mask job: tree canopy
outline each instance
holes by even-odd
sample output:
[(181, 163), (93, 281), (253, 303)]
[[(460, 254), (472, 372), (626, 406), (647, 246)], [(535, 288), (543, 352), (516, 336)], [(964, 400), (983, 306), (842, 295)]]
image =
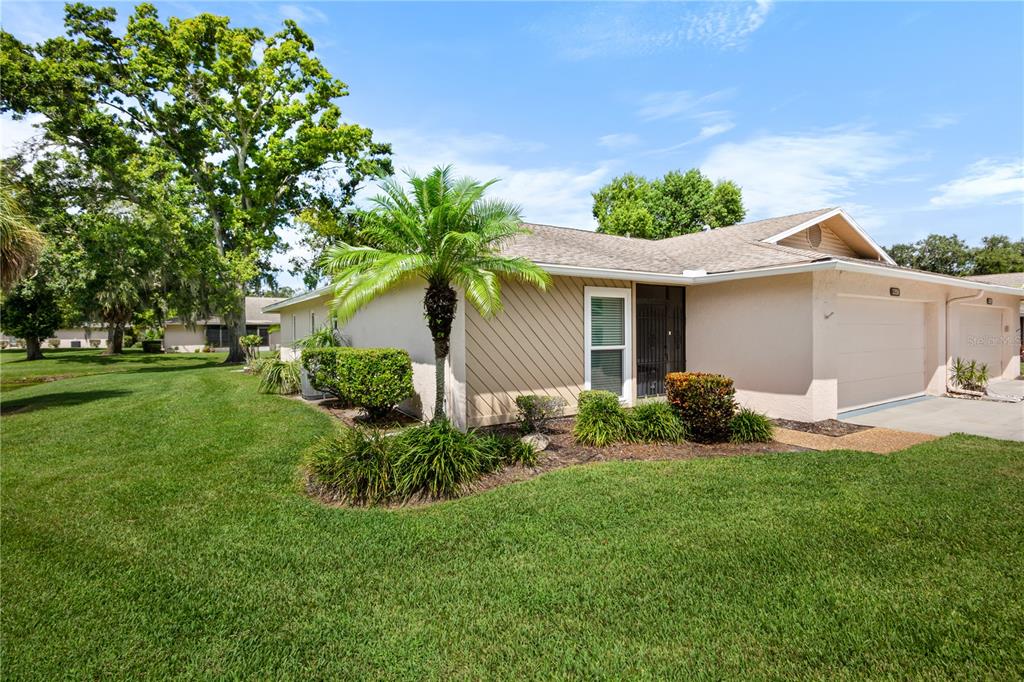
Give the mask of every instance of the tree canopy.
[(337, 100), (349, 94), (346, 84), (332, 76), (313, 54), (313, 43), (294, 21), (286, 20), (281, 31), (268, 35), (258, 28), (232, 27), (227, 18), (204, 13), (191, 18), (161, 20), (152, 4), (138, 4), (122, 35), (116, 30), (114, 9), (69, 3), (65, 16), (66, 36), (49, 39), (30, 47), (6, 33), (0, 34), (5, 81), (0, 108), (21, 115), (33, 112), (45, 115), (43, 126), (49, 143), (71, 149), (127, 199), (146, 210), (153, 210), (153, 197), (137, 195), (138, 179), (158, 169), (169, 174), (209, 225), (209, 239), (220, 261), (212, 283), (234, 294), (222, 297), (219, 313), (238, 332), (244, 333), (244, 296), (247, 288), (272, 279), (268, 256), (281, 245), (280, 229), (315, 203), (340, 208), (349, 204), (363, 179), (391, 174), (389, 146), (375, 141), (369, 129), (342, 120)]
[(617, 177), (593, 194), (593, 215), (598, 220), (598, 232), (649, 239), (659, 239), (734, 224), (745, 218), (741, 189), (734, 182), (727, 180), (713, 182), (697, 169), (691, 169), (685, 172), (671, 171), (661, 178), (650, 180), (632, 173)]
[(914, 243), (896, 243), (886, 250), (896, 263), (903, 266), (949, 275), (962, 276), (1024, 272), (1024, 238), (1014, 241), (1003, 235), (992, 235), (983, 238), (979, 246), (973, 248), (956, 235), (932, 234)]

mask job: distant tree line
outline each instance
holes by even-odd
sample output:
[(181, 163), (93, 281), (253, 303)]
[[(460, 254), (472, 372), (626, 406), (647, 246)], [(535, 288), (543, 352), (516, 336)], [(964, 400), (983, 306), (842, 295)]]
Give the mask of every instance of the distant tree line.
[(972, 247), (956, 235), (933, 234), (914, 243), (896, 243), (886, 250), (899, 265), (932, 272), (957, 276), (997, 274), (1016, 272), (1024, 272), (1024, 237), (1015, 241), (1004, 235), (984, 236), (979, 247)]

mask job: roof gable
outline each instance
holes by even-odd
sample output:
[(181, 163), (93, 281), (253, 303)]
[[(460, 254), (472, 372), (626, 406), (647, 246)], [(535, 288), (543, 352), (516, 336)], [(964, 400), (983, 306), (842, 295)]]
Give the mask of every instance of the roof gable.
[(882, 261), (891, 264), (895, 264), (889, 255), (841, 208), (834, 208), (817, 214), (800, 223), (791, 226), (761, 240), (767, 243), (784, 245), (844, 257), (855, 257)]

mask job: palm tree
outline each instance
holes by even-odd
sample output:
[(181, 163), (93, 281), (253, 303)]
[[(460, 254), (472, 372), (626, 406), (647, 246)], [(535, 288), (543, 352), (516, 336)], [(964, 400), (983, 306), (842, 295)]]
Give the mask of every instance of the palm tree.
[(517, 205), (484, 198), (485, 191), (498, 180), (482, 183), (470, 178), (455, 178), (451, 166), (437, 167), (427, 176), (408, 175), (412, 192), (409, 196), (402, 184), (390, 178), (381, 184), (382, 193), (375, 197), (360, 238), (371, 247), (343, 244), (329, 249), (324, 256), (324, 268), (331, 277), (334, 289), (333, 312), (341, 325), (353, 316), (361, 307), (393, 288), (416, 278), (425, 280), (424, 313), (433, 340), (436, 372), (434, 422), (445, 419), (445, 364), (450, 348), (450, 333), (457, 306), (456, 286), (464, 291), (466, 299), (486, 318), (501, 311), (500, 277), (513, 277), (545, 290), (550, 276), (527, 259), (500, 255), (501, 247), (517, 235), (525, 232)]
[(5, 182), (0, 181), (0, 287), (6, 291), (17, 281), (26, 275), (39, 256), (45, 243), (43, 236), (31, 222), (19, 206), (12, 187)]

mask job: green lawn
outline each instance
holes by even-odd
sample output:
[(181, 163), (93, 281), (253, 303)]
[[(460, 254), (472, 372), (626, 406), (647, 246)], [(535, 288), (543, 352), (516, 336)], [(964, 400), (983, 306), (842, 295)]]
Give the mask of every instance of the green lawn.
[(255, 394), (255, 379), (221, 366), (188, 367), (193, 357), (164, 360), (157, 372), (149, 365), (19, 389), (3, 395), (2, 524), (2, 678), (405, 678), (508, 678), (1021, 677), (1024, 666), (1024, 453), (1020, 444), (957, 436), (889, 456), (854, 453), (803, 453), (667, 463), (621, 462), (562, 470), (531, 481), (429, 508), (401, 511), (329, 509), (301, 496), (296, 477), (297, 454), (314, 437), (332, 428), (327, 418), (297, 401)]
[(46, 381), (55, 377), (62, 378), (117, 372), (163, 371), (167, 369), (180, 369), (188, 367), (206, 367), (218, 364), (224, 360), (226, 354), (187, 354), (181, 353), (147, 354), (137, 349), (127, 349), (123, 356), (105, 356), (102, 350), (86, 349), (57, 349), (43, 348), (44, 360), (25, 361), (25, 351), (21, 349), (7, 349), (0, 351), (0, 389), (11, 390)]

